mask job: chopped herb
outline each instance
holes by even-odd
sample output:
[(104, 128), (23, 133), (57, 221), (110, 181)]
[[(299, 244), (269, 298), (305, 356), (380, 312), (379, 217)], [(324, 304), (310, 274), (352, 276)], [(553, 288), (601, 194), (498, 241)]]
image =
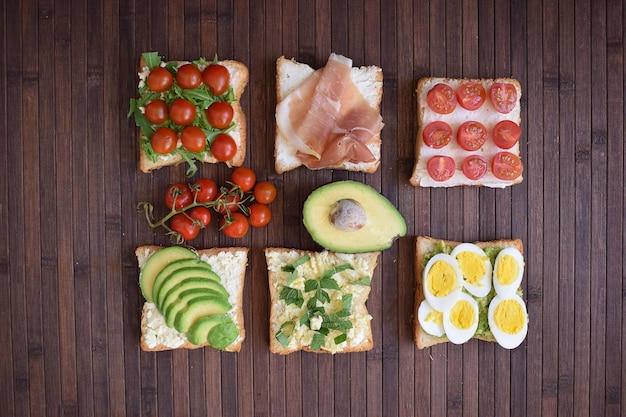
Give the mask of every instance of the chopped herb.
[(280, 299), (285, 301), (287, 305), (294, 304), (301, 308), (304, 302), (304, 299), (301, 291), (287, 286), (284, 286), (281, 291), (279, 297)]
[(161, 56), (159, 56), (158, 52), (146, 52), (148, 53), (143, 53), (142, 56), (145, 62), (146, 62), (146, 66), (150, 69), (151, 69), (161, 65), (162, 60)]
[(289, 272), (290, 272), (290, 274), (287, 279), (287, 284), (289, 285), (294, 281), (297, 276), (297, 267), (309, 261), (310, 259), (310, 255), (306, 254), (307, 255), (304, 255), (298, 259), (293, 263), (282, 267), (282, 271)]
[(319, 350), (325, 343), (325, 335), (318, 333), (314, 334), (314, 335), (310, 345), (310, 349), (313, 350)]
[(368, 276), (364, 276), (364, 277), (358, 280), (352, 282), (352, 285), (356, 285), (371, 286), (371, 278), (368, 274)]

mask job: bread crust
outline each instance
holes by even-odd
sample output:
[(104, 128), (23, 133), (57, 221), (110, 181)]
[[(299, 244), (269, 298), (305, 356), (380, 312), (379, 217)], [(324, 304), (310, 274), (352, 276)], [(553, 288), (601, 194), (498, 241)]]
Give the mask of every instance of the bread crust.
[[(422, 284), (423, 266), (423, 260), (425, 255), (434, 250), (435, 244), (441, 242), (448, 246), (454, 247), (464, 242), (440, 239), (424, 236), (417, 236), (415, 240), (415, 290), (413, 316), (414, 328), (414, 342), (418, 349), (424, 349), (442, 343), (450, 341), (446, 336), (440, 337), (430, 335), (423, 330), (418, 319), (418, 310), (421, 303), (425, 298)], [(472, 242), (481, 248), (494, 247), (516, 247), (523, 255), (523, 242), (519, 239), (500, 239), (489, 241), (480, 241)], [(475, 336), (472, 338), (490, 342), (496, 342), (495, 338), (488, 338)]]
[[(237, 247), (219, 248), (214, 248), (193, 250), (198, 254), (199, 259), (202, 255), (213, 256), (222, 253), (231, 253), (244, 252), (245, 256), (245, 261), (238, 276), (239, 281), (237, 286), (238, 292), (235, 297), (236, 301), (234, 308), (236, 315), (236, 320), (240, 333), (240, 337), (234, 342), (222, 350), (230, 352), (239, 352), (245, 337), (245, 331), (243, 311), (243, 293), (248, 250), (246, 247)], [(160, 344), (150, 347), (146, 341), (146, 337), (148, 330), (148, 325), (149, 315), (154, 313), (149, 307), (149, 302), (144, 302), (142, 309), (141, 321), (140, 332), (141, 330), (140, 345), (141, 349), (145, 351), (160, 351), (178, 349), (196, 349), (209, 346), (208, 342), (200, 345), (195, 345), (185, 339), (184, 343), (175, 348)], [(139, 246), (134, 252), (137, 258), (139, 267), (141, 269), (151, 254), (163, 248), (162, 246), (150, 245)], [(180, 335), (175, 329), (170, 330)]]
[[(315, 70), (306, 64), (280, 56), (276, 62), (276, 86), (277, 104), (281, 102), (289, 93), (295, 89)], [(353, 67), (351, 71), (351, 77), (361, 92), (367, 91), (366, 99), (372, 107), (379, 111), (382, 99), (383, 77), (382, 69), (374, 65), (369, 66)], [(294, 150), (275, 124), (275, 148), (274, 152), (275, 164), (275, 171), (279, 174), (295, 169), (303, 165), (297, 158)], [(374, 162), (364, 163), (356, 163), (345, 161), (338, 164), (322, 168), (308, 168), (312, 169), (336, 169), (369, 173), (375, 172), (380, 164), (381, 150), (381, 136), (379, 132), (372, 140), (368, 147), (376, 158)]]
[[(241, 62), (234, 60), (223, 60), (217, 62), (223, 65), (228, 69), (231, 79), (231, 84), (235, 98), (231, 104), (233, 108), (233, 119), (235, 123), (235, 128), (229, 133), (237, 145), (237, 151), (234, 157), (230, 160), (225, 162), (229, 167), (242, 165), (245, 159), (246, 154), (247, 134), (247, 121), (240, 102), (241, 97), (245, 91), (249, 78), (248, 68)], [(138, 164), (140, 171), (147, 173), (166, 166), (174, 166), (185, 162), (183, 158), (178, 155), (159, 155), (156, 161), (153, 161), (148, 158), (141, 145), (141, 130), (137, 127), (137, 138), (139, 142), (139, 159)], [(207, 163), (218, 163), (219, 161), (209, 154), (204, 159), (198, 162)], [(146, 67), (145, 60), (141, 56), (139, 68), (141, 73)], [(187, 61), (169, 61), (181, 65), (189, 62)]]
[[(366, 273), (372, 278), (380, 252), (373, 252), (354, 254), (339, 254), (329, 251), (316, 252), (297, 249), (271, 247), (265, 249), (266, 261), (268, 265), (268, 275), (270, 299), (270, 307), (269, 348), (272, 353), (284, 355), (292, 353), (300, 350), (315, 353), (334, 353), (323, 349), (317, 350), (311, 350), (308, 345), (300, 344), (293, 348), (287, 348), (282, 346), (275, 336), (281, 324), (278, 320), (284, 303), (279, 297), (281, 288), (281, 277), (271, 269), (271, 262), (270, 257), (274, 254), (281, 254), (283, 255), (292, 254), (292, 262), (302, 256), (307, 254), (311, 256), (322, 254), (328, 254), (329, 256), (342, 255), (350, 257), (359, 258), (367, 263), (368, 267)], [(367, 351), (373, 349), (373, 337), (371, 327), (368, 320), (368, 324), (362, 342), (352, 346), (347, 346), (335, 353), (343, 353)], [(363, 292), (363, 301), (359, 303), (352, 301), (353, 315), (367, 315), (368, 311), (365, 303), (369, 295), (370, 289), (369, 287)]]

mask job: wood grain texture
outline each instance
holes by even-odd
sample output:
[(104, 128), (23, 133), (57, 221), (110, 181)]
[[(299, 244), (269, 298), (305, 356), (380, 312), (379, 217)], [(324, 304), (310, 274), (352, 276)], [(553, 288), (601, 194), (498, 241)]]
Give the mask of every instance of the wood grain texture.
[[(625, 165), (625, 6), (622, 0), (511, 0), (384, 1), (380, 0), (135, 0), (24, 0), (0, 7), (0, 281), (6, 285), (0, 297), (0, 408), (6, 416), (167, 416), (171, 415), (260, 416), (517, 416), (624, 415), (626, 392), (624, 273), (626, 268)], [(222, 353), (211, 349), (150, 353), (139, 350), (140, 296), (135, 246), (170, 243), (160, 231), (151, 231), (136, 208), (139, 201), (161, 202), (166, 185), (185, 179), (183, 165), (145, 174), (138, 171), (135, 123), (126, 116), (130, 99), (136, 96), (138, 59), (144, 51), (157, 51), (168, 59), (233, 58), (247, 64), (251, 78), (241, 101), (248, 122), (247, 165), (279, 188), (270, 225), (236, 241), (222, 236), (214, 223), (193, 242), (198, 247), (245, 245), (251, 248), (244, 291), (246, 338), (240, 353)], [(302, 225), (301, 206), (310, 192), (322, 184), (345, 179), (366, 182), (394, 202), (407, 221), (408, 233), (380, 256), (368, 304), (376, 346), (369, 352), (332, 356), (300, 352), (283, 357), (269, 354), (267, 273), (262, 249), (271, 246), (318, 249)], [(515, 237), (523, 240), (526, 262), (523, 288), (530, 318), (527, 341), (512, 352), (475, 340), (463, 346), (439, 345), (419, 352), (412, 343), (414, 268), (413, 239), (417, 234), (464, 241)], [(382, 151), (381, 166), (374, 174), (298, 169), (278, 176), (274, 171), (275, 61), (281, 54), (319, 68), (333, 51), (351, 57), (356, 65), (380, 65), (384, 73)], [(504, 190), (477, 188), (419, 189), (408, 184), (414, 161), (417, 79), (427, 76), (472, 77), (515, 77), (523, 85), (521, 150), (525, 182)], [(232, 171), (223, 165), (205, 165), (198, 173), (224, 183)]]

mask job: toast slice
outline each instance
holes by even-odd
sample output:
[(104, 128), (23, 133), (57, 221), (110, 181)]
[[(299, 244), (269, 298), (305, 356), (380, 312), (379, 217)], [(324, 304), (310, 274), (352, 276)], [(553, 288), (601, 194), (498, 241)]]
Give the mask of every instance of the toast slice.
[[(244, 247), (231, 247), (196, 250), (198, 257), (201, 261), (206, 262), (221, 279), (222, 284), (229, 294), (228, 299), (233, 308), (227, 313), (239, 330), (239, 336), (229, 345), (222, 350), (232, 352), (238, 352), (245, 338), (245, 330), (243, 312), (243, 292), (245, 275), (247, 263), (248, 249)], [(141, 349), (145, 351), (157, 351), (177, 349), (195, 349), (210, 345), (207, 343), (195, 345), (189, 341), (187, 335), (167, 326), (164, 317), (153, 302), (146, 301), (143, 305), (141, 320), (141, 336), (140, 341)], [(142, 246), (137, 248), (135, 252), (140, 270), (152, 254), (164, 247), (157, 246)]]
[[(277, 104), (283, 101), (290, 93), (298, 88), (315, 70), (308, 65), (282, 56), (276, 60), (277, 73), (276, 78), (276, 84)], [(380, 111), (380, 105), (382, 100), (383, 78), (382, 68), (372, 65), (371, 66), (353, 67), (350, 74), (350, 78), (371, 107)], [(295, 169), (303, 164), (300, 159), (296, 156), (297, 152), (284, 133), (280, 131), (277, 123), (275, 138), (275, 170), (279, 174)], [(325, 168), (374, 173), (380, 164), (381, 150), (381, 138), (379, 132), (369, 143), (368, 148), (375, 157), (375, 161), (355, 163), (347, 160)]]
[[(419, 79), (417, 84), (418, 128), (415, 151), (415, 163), (413, 172), (410, 178), (410, 183), (415, 186), (426, 187), (483, 186), (494, 188), (502, 188), (523, 182), (523, 174), (512, 180), (503, 180), (498, 178), (493, 174), (491, 164), (494, 157), (498, 152), (506, 151), (520, 157), (520, 149), (519, 142), (509, 149), (502, 149), (495, 145), (491, 135), (494, 126), (499, 122), (505, 120), (510, 120), (521, 126), (521, 109), (520, 100), (522, 93), (520, 84), (516, 79), (510, 78), (484, 79), (464, 79), (433, 77)], [(427, 94), (436, 84), (443, 83), (451, 87), (455, 92), (464, 82), (473, 82), (480, 83), (486, 91), (486, 99), (480, 108), (476, 110), (466, 110), (459, 103), (451, 114), (438, 114), (427, 105)], [(463, 123), (471, 120), (481, 122), (489, 132), (489, 137), (483, 146), (477, 151), (465, 151), (457, 142), (456, 136), (459, 126)], [(517, 95), (515, 105), (512, 111), (506, 114), (500, 113), (495, 109), (490, 100), (489, 95), (490, 88), (495, 83), (502, 83), (514, 85)], [(424, 128), (434, 121), (445, 121), (453, 130), (452, 140), (446, 145), (438, 149), (427, 146), (424, 142), (423, 136)], [(444, 181), (435, 181), (428, 172), (427, 163), (431, 157), (438, 155), (450, 156), (454, 161), (456, 168), (452, 177)], [(483, 177), (476, 180), (472, 180), (465, 176), (462, 170), (463, 159), (472, 154), (480, 155), (487, 160), (487, 171)]]
[[(420, 305), (425, 298), (423, 286), (423, 273), (427, 262), (434, 254), (441, 253), (448, 253), (455, 247), (461, 243), (456, 241), (437, 239), (431, 237), (421, 236), (416, 236), (415, 249), (416, 253), (415, 262), (415, 287), (414, 310), (414, 342), (418, 349), (424, 349), (442, 343), (450, 341), (445, 335), (440, 337), (429, 334), (422, 327), (418, 319), (418, 310)], [(493, 290), (479, 302), (479, 328), (473, 338), (489, 342), (497, 342), (490, 330), (487, 321), (487, 312), (484, 308), (488, 308), (490, 300), (495, 296)], [(519, 250), (523, 255), (523, 245), (521, 239), (503, 239), (498, 240), (479, 242), (472, 242), (483, 249), (487, 249), (488, 255), (491, 259), (492, 265), (499, 250), (509, 247), (513, 247)], [(491, 253), (488, 248), (492, 249)]]
[[(344, 254), (327, 251), (317, 252), (283, 248), (266, 248), (265, 253), (268, 271), (270, 299), (270, 352), (278, 354), (287, 354), (301, 350), (319, 353), (340, 353), (366, 351), (373, 347), (373, 339), (371, 327), (371, 316), (366, 309), (366, 302), (370, 292), (370, 284), (380, 251), (356, 254)], [(314, 312), (313, 308), (323, 307), (323, 311)], [(325, 301), (321, 292), (325, 292), (329, 297)], [(327, 336), (323, 336), (324, 329), (330, 329)], [(338, 273), (332, 273), (333, 268), (339, 268)], [(316, 287), (316, 282), (321, 283), (321, 287)], [(347, 264), (351, 268), (342, 270)], [(321, 299), (314, 300), (318, 294)], [(322, 340), (316, 348), (316, 343)], [(330, 280), (335, 281), (336, 287)]]

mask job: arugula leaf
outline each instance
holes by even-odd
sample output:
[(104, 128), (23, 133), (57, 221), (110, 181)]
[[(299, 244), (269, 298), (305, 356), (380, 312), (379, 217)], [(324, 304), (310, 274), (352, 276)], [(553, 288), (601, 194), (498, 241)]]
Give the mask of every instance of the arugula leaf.
[(148, 53), (143, 53), (142, 56), (149, 70), (161, 65), (162, 60), (161, 56), (159, 56), (158, 52), (146, 52)]

